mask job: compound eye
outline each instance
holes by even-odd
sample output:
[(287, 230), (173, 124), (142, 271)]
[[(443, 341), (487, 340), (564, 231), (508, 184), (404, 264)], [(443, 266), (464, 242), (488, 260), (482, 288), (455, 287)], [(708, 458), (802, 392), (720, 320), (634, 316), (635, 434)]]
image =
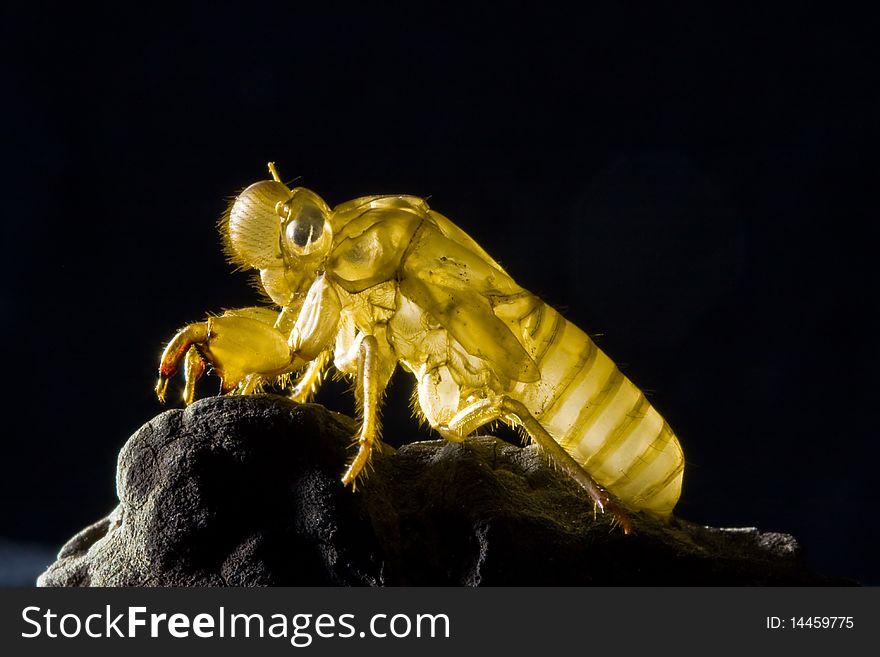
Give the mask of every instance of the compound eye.
[(287, 238), (300, 248), (305, 248), (312, 242), (316, 241), (321, 237), (325, 220), (319, 209), (314, 207), (305, 207), (297, 218), (293, 221), (289, 223), (286, 229)]
[(287, 203), (279, 204), (276, 209), (284, 222), (284, 239), (286, 250), (289, 254), (301, 257), (312, 255), (323, 255), (329, 248), (332, 238), (329, 225), (324, 210), (320, 207), (307, 201), (303, 203), (296, 203), (297, 199), (293, 199)]

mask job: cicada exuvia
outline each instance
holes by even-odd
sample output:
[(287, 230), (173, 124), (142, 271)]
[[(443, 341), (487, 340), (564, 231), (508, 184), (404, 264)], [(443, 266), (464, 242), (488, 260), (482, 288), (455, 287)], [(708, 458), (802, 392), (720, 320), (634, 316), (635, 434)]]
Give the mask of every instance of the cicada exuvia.
[(290, 381), (290, 396), (300, 402), (311, 398), (329, 365), (354, 379), (362, 418), (355, 453), (341, 479), (353, 487), (379, 442), (378, 413), (382, 393), (398, 364), (416, 378), (417, 411), (444, 438), (456, 442), (494, 420), (522, 428), (566, 474), (583, 487), (600, 509), (608, 510), (629, 531), (627, 508), (669, 517), (680, 495), (684, 462), (681, 447), (666, 421), (590, 337), (516, 282), (465, 232), (418, 197), (401, 195), (363, 197), (330, 208), (318, 195), (304, 188), (285, 186), (270, 163), (271, 179), (252, 184), (235, 198), (220, 223), (230, 261), (244, 268), (259, 270), (260, 284), (276, 306), (235, 309), (182, 328), (167, 346), (161, 360), (157, 395), (164, 401), (169, 378), (183, 365), (185, 378), (184, 402), (192, 403), (195, 383), (210, 366), (227, 394), (251, 394), (267, 383)]

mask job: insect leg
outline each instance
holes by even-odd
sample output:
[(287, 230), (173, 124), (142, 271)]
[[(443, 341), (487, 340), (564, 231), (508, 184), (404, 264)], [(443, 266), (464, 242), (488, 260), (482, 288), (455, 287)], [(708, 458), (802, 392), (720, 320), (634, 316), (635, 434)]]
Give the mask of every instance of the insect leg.
[(346, 485), (351, 484), (354, 488), (356, 479), (369, 461), (373, 447), (378, 443), (379, 423), (378, 417), (379, 397), (382, 389), (379, 385), (378, 341), (374, 335), (365, 335), (360, 342), (359, 349), (356, 397), (362, 417), (361, 429), (357, 439), (358, 453), (349, 465), (342, 478), (342, 483)]
[(505, 415), (514, 418), (527, 431), (529, 435), (555, 463), (558, 467), (583, 488), (601, 511), (610, 513), (614, 519), (618, 521), (626, 534), (632, 533), (632, 521), (615, 497), (597, 482), (593, 478), (565, 449), (560, 446), (520, 401), (504, 396), (501, 401), (501, 408)]
[(155, 390), (160, 401), (164, 402), (169, 381), (177, 371), (181, 362), (193, 345), (205, 342), (208, 338), (209, 333), (208, 324), (203, 322), (189, 325), (177, 333), (167, 346), (161, 358), (158, 381)]
[(468, 435), (484, 424), (500, 418), (512, 423), (521, 425), (531, 437), (563, 472), (584, 489), (601, 511), (610, 513), (628, 535), (632, 530), (632, 523), (630, 517), (622, 508), (619, 502), (569, 455), (534, 417), (523, 403), (506, 395), (498, 397), (481, 400), (463, 409), (453, 417), (448, 426), (441, 430), (464, 435)]
[(321, 376), (328, 363), (331, 353), (329, 350), (323, 352), (310, 362), (306, 369), (294, 386), (289, 397), (294, 401), (300, 403), (304, 403), (308, 401), (317, 390), (321, 382)]
[(194, 399), (196, 382), (200, 379), (207, 369), (207, 365), (199, 353), (195, 345), (191, 345), (186, 353), (184, 364), (184, 372), (185, 386), (183, 395), (184, 405), (190, 405)]
[(186, 381), (183, 399), (189, 404), (193, 401), (195, 384), (209, 366), (222, 380), (222, 393), (251, 394), (262, 382), (299, 369), (306, 365), (305, 361), (292, 352), (283, 334), (273, 327), (277, 314), (261, 307), (226, 311), (225, 315), (210, 317), (206, 321), (190, 324), (179, 331), (168, 344), (161, 358), (156, 394), (164, 402), (169, 381), (183, 365)]
[(241, 396), (255, 394), (260, 389), (265, 380), (262, 376), (256, 373), (253, 373), (246, 375), (232, 394), (243, 395)]

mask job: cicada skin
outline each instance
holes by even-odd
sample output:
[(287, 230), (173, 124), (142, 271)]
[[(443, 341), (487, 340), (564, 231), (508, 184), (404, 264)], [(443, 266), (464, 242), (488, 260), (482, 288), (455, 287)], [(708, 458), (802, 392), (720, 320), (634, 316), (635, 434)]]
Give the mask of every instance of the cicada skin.
[(416, 377), (416, 409), (443, 438), (457, 442), (484, 425), (498, 420), (524, 429), (557, 466), (584, 488), (598, 508), (609, 512), (629, 532), (631, 511), (646, 511), (669, 518), (680, 495), (684, 465), (682, 450), (671, 429), (642, 393), (585, 333), (521, 286), (465, 232), (418, 197), (402, 195), (363, 197), (330, 208), (318, 195), (302, 187), (288, 189), (270, 163), (272, 178), (249, 186), (233, 201), (220, 226), (231, 262), (258, 271), (262, 287), (277, 308), (238, 308), (185, 327), (170, 341), (162, 357), (156, 394), (164, 401), (168, 381), (182, 365), (185, 378), (184, 403), (193, 402), (195, 383), (210, 366), (227, 394), (251, 394), (267, 383), (289, 384), (292, 399), (304, 402), (315, 392), (328, 365), (356, 380), (355, 391), (362, 419), (355, 454), (341, 479), (353, 487), (379, 441), (378, 409), (384, 389), (398, 364)]

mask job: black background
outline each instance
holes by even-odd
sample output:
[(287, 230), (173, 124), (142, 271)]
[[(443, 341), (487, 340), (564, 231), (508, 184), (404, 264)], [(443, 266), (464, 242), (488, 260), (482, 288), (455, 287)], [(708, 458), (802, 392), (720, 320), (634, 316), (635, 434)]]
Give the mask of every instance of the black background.
[[(365, 194), (407, 193), (431, 197), (431, 205), (471, 233), (519, 281), (594, 336), (668, 419), (684, 444), (688, 465), (679, 515), (697, 522), (789, 531), (801, 539), (819, 570), (877, 584), (877, 367), (876, 276), (878, 68), (867, 47), (876, 34), (870, 22), (831, 8), (810, 13), (782, 9), (602, 2), (572, 10), (541, 6), (364, 6), (317, 10), (304, 4), (228, 9), (210, 5), (158, 11), (115, 3), (103, 9), (6, 2), (4, 25), (2, 320), (4, 407), (1, 537), (56, 544), (113, 508), (115, 453), (135, 429), (162, 409), (152, 394), (159, 351), (176, 329), (209, 311), (252, 304), (258, 296), (224, 260), (214, 224), (230, 195), (264, 177), (267, 160), (333, 204)], [(409, 382), (398, 376), (384, 415), (390, 442), (418, 435), (406, 406)], [(327, 395), (321, 400), (344, 411), (352, 401)]]

